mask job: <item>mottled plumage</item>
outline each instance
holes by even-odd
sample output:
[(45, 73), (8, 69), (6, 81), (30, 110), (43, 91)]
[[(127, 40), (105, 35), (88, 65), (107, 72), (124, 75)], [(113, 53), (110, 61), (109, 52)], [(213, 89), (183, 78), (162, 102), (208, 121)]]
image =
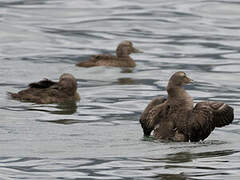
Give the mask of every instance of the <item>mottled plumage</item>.
[(138, 53), (142, 52), (140, 51), (134, 47), (133, 46), (132, 42), (128, 41), (122, 41), (118, 46), (116, 50), (116, 56), (112, 55), (105, 55), (103, 54), (90, 56), (92, 57), (87, 61), (80, 62), (76, 64), (76, 66), (83, 67), (104, 66), (108, 66), (123, 67), (135, 67), (136, 65), (134, 61), (129, 55), (132, 53)]
[(9, 96), (13, 98), (14, 99), (22, 101), (38, 103), (44, 104), (53, 103), (60, 103), (67, 102), (76, 101), (80, 100), (80, 97), (77, 91), (77, 82), (75, 78), (70, 74), (64, 74), (60, 76), (59, 82), (55, 82), (47, 79), (41, 80), (41, 81), (29, 84), (29, 88), (21, 91), (17, 93), (9, 93)]
[(209, 101), (196, 103), (195, 107), (192, 99), (188, 93), (184, 90), (183, 86), (193, 81), (186, 76), (185, 72), (175, 72), (170, 79), (167, 87), (168, 97), (167, 99), (161, 98), (157, 98), (153, 99), (150, 103), (145, 109), (141, 116), (140, 120), (143, 130), (145, 136), (149, 136), (153, 130), (154, 131), (153, 136), (159, 139), (162, 139), (176, 141), (191, 141), (195, 142), (206, 139), (214, 129), (216, 127), (222, 127), (231, 123), (234, 119), (233, 108), (228, 105), (221, 102)]

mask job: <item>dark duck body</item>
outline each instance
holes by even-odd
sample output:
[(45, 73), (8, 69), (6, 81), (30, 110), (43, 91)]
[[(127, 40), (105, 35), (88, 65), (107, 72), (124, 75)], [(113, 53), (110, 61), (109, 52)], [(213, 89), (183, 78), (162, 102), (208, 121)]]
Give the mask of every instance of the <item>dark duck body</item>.
[(153, 130), (153, 136), (158, 139), (177, 141), (190, 141), (195, 142), (206, 139), (215, 128), (216, 127), (222, 127), (231, 123), (234, 119), (233, 108), (228, 105), (221, 102), (210, 101), (202, 102), (197, 103), (194, 108), (194, 102), (190, 95), (184, 90), (183, 86), (187, 84), (192, 82), (192, 80), (186, 76), (185, 72), (175, 72), (170, 79), (167, 86), (168, 98), (159, 97), (152, 100), (145, 109), (141, 116), (140, 121), (145, 136), (149, 136)]
[(80, 100), (80, 97), (77, 91), (77, 82), (75, 78), (70, 74), (67, 74), (67, 73), (60, 76), (59, 82), (55, 82), (47, 79), (41, 80), (41, 81), (29, 84), (29, 88), (28, 88), (17, 93), (9, 93), (10, 97), (14, 99), (22, 101), (31, 102), (42, 104), (56, 103), (73, 102)]
[(123, 67), (135, 67), (136, 65), (134, 61), (129, 55), (132, 53), (138, 53), (142, 52), (134, 47), (133, 46), (132, 42), (128, 41), (122, 41), (118, 46), (116, 50), (116, 56), (112, 55), (105, 55), (103, 54), (90, 56), (92, 57), (87, 61), (77, 63), (76, 66), (83, 67), (106, 66)]

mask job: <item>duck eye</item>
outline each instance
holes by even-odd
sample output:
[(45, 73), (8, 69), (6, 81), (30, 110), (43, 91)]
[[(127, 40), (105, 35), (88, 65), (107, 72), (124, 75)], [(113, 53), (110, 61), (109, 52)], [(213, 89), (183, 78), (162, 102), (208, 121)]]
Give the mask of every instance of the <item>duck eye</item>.
[(132, 46), (132, 43), (130, 42), (127, 43), (128, 46)]
[(185, 77), (186, 77), (186, 74), (185, 73), (181, 73), (180, 76)]

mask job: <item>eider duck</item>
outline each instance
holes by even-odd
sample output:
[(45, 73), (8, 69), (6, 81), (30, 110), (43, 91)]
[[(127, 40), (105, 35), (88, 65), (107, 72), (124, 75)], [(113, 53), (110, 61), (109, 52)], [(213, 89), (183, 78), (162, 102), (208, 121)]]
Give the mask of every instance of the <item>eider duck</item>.
[(104, 66), (125, 67), (135, 67), (136, 65), (134, 61), (129, 55), (132, 53), (141, 53), (141, 51), (137, 49), (133, 46), (132, 42), (128, 41), (122, 41), (118, 46), (116, 50), (116, 56), (112, 55), (106, 55), (102, 54), (98, 55), (94, 55), (87, 61), (77, 63), (76, 66), (83, 67)]
[(13, 98), (14, 99), (22, 101), (38, 103), (39, 104), (59, 103), (70, 102), (74, 102), (80, 100), (80, 97), (77, 91), (77, 82), (73, 75), (67, 73), (60, 75), (59, 82), (56, 82), (46, 79), (36, 82), (29, 84), (29, 88), (21, 91), (17, 93), (10, 93), (9, 91), (9, 96)]
[(194, 103), (192, 97), (185, 91), (183, 86), (187, 84), (192, 82), (192, 80), (186, 76), (186, 72), (175, 72), (171, 77), (168, 83), (167, 90), (168, 98), (159, 97), (152, 100), (145, 109), (141, 116), (140, 121), (141, 125), (143, 129), (144, 136), (149, 136), (153, 130), (153, 136), (158, 139), (187, 142), (187, 141), (196, 142), (206, 139), (214, 129), (216, 127), (222, 127), (231, 123), (234, 119), (233, 108), (228, 105), (221, 102), (210, 101), (202, 102), (197, 103), (194, 108)]

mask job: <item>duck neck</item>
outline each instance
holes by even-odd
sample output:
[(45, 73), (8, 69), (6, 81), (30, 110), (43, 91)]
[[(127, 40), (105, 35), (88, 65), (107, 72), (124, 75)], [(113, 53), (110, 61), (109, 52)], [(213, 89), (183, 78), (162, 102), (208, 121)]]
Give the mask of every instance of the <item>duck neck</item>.
[(130, 58), (129, 54), (125, 54), (117, 53), (116, 54), (118, 58), (123, 58), (127, 59)]
[(194, 104), (193, 101), (192, 97), (188, 94), (182, 86), (173, 85), (172, 83), (169, 83), (167, 87), (168, 97), (168, 99), (169, 103), (173, 105), (177, 105), (187, 109), (192, 109)]
[(116, 50), (116, 54), (118, 58), (130, 58), (128, 50), (126, 47), (118, 47)]

